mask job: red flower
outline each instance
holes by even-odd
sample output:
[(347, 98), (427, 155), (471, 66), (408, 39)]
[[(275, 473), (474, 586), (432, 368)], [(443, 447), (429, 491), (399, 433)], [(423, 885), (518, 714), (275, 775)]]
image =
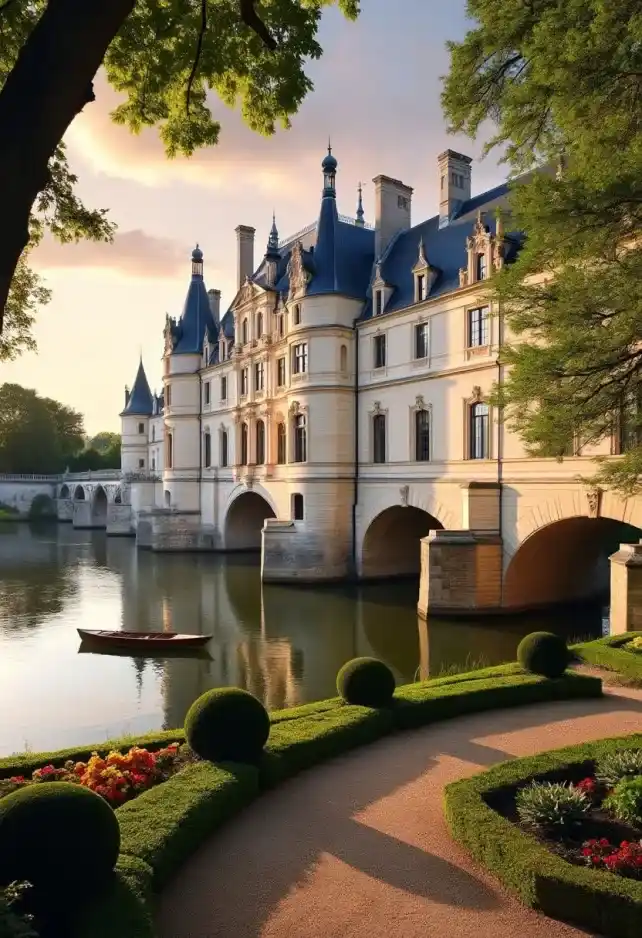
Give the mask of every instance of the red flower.
[(17, 784), (23, 784), (27, 781), (26, 780), (24, 776), (14, 776), (9, 779), (10, 783)]
[(590, 777), (587, 777), (576, 784), (574, 787), (583, 792), (589, 797), (593, 796), (597, 792), (598, 786), (596, 780)]

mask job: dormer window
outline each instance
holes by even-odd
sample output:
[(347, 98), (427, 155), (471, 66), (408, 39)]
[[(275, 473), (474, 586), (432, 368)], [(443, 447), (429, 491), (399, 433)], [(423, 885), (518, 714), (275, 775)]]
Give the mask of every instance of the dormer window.
[(241, 335), (241, 341), (244, 346), (248, 343), (248, 321), (246, 317), (242, 322)]
[(417, 259), (412, 269), (414, 280), (414, 303), (420, 303), (427, 299), (430, 291), (438, 275), (438, 270), (430, 264), (426, 255), (424, 243), (422, 237), (419, 242)]
[(487, 259), (485, 253), (478, 253), (476, 256), (476, 280), (479, 281), (486, 279), (487, 275)]
[(426, 298), (425, 287), (425, 283), (426, 279), (425, 274), (416, 274), (416, 296), (415, 298), (416, 302), (422, 302)]
[(377, 316), (382, 314), (383, 310), (384, 301), (384, 297), (383, 290), (380, 289), (375, 291), (375, 298), (374, 311)]

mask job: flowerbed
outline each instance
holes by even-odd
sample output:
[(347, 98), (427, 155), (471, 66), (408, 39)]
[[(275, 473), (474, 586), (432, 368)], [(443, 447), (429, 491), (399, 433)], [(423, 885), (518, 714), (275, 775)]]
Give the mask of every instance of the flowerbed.
[(453, 837), (528, 905), (558, 919), (610, 938), (638, 938), (642, 919), (641, 828), (638, 774), (642, 765), (642, 734), (575, 746), (501, 764), (485, 772), (447, 786), (445, 794), (446, 819)]
[(16, 775), (0, 781), (0, 799), (17, 789), (32, 785), (56, 781), (63, 781), (84, 786), (102, 796), (111, 806), (115, 808), (135, 798), (143, 792), (167, 780), (196, 758), (185, 745), (174, 741), (156, 752), (134, 745), (125, 754), (115, 749), (103, 756), (94, 752), (87, 762), (68, 760), (60, 767), (49, 764), (33, 770), (30, 776)]

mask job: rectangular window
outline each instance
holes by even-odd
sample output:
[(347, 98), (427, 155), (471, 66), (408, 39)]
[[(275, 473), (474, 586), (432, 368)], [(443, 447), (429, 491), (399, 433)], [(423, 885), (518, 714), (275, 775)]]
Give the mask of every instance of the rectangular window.
[(145, 460), (141, 458), (141, 459), (138, 460), (138, 466), (140, 469), (144, 469), (145, 465)]
[(255, 363), (254, 368), (254, 385), (255, 391), (260, 392), (264, 390), (264, 364), (262, 361)]
[(374, 414), (372, 427), (373, 431), (373, 462), (379, 464), (386, 463), (386, 418), (385, 414)]
[(489, 459), (489, 408), (487, 404), (483, 402), (475, 402), (470, 409), (470, 440), (469, 455), (470, 459)]
[(171, 387), (168, 383), (165, 388), (164, 401), (164, 406), (169, 407), (171, 406)]
[(304, 518), (304, 504), (303, 495), (299, 493), (294, 493), (292, 496), (292, 510), (293, 520), (298, 521), (302, 521)]
[(415, 412), (415, 459), (422, 462), (430, 460), (430, 416), (429, 411), (422, 409)]
[(293, 461), (296, 463), (302, 463), (307, 461), (307, 430), (305, 416), (300, 413), (294, 417), (293, 425), (294, 439), (294, 446)]
[(227, 377), (225, 376), (220, 378), (220, 401), (227, 401)]
[(381, 315), (383, 311), (384, 302), (383, 304), (384, 297), (383, 290), (380, 289), (375, 291), (375, 315)]
[(203, 388), (204, 402), (205, 406), (210, 404), (210, 381), (204, 383)]
[(145, 427), (144, 426), (144, 422), (143, 424), (142, 422), (138, 424), (138, 433), (140, 434), (144, 434)]
[(151, 465), (152, 470), (155, 470), (156, 468), (156, 461), (155, 456), (152, 456), (152, 460)]
[(282, 357), (277, 360), (277, 387), (281, 388), (285, 386), (286, 382), (286, 361), (285, 357)]
[(376, 369), (384, 368), (386, 365), (386, 334), (375, 335), (373, 342), (373, 367)]
[(426, 279), (424, 274), (416, 274), (416, 302), (422, 302), (426, 298), (425, 293), (425, 281)]
[(240, 394), (242, 397), (247, 396), (248, 392), (249, 377), (248, 372), (248, 368), (243, 368), (240, 373)]
[(284, 336), (284, 316), (282, 313), (277, 316), (278, 328), (278, 335), (280, 338)]
[(416, 360), (419, 360), (428, 358), (429, 352), (429, 326), (428, 321), (415, 325), (415, 341), (414, 356)]
[(489, 306), (479, 307), (468, 311), (468, 347), (470, 348), (487, 346), (489, 343)]
[(277, 425), (277, 464), (281, 465), (286, 463), (286, 427), (284, 423), (280, 422)]
[(487, 274), (487, 270), (486, 257), (485, 253), (481, 253), (476, 255), (476, 280), (479, 281), (486, 279)]
[(209, 468), (211, 465), (211, 436), (209, 432), (204, 432), (204, 443), (203, 462), (205, 467)]
[(228, 435), (226, 430), (221, 430), (220, 437), (220, 463), (221, 467), (228, 467)]
[(307, 343), (299, 343), (293, 346), (292, 359), (292, 369), (294, 375), (302, 374), (307, 372)]

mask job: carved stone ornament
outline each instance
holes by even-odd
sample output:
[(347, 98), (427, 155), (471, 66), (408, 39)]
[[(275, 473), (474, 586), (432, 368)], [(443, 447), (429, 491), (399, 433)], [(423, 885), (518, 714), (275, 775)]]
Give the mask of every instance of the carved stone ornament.
[(401, 506), (406, 507), (408, 506), (409, 492), (409, 485), (402, 485), (399, 490), (400, 494)]
[(425, 403), (423, 395), (417, 395), (416, 398), (415, 402), (415, 406), (417, 410), (423, 410), (425, 407)]
[(298, 400), (294, 400), (290, 403), (289, 410), (289, 414), (294, 415), (298, 414), (300, 410), (300, 404)]
[(480, 209), (477, 214), (476, 220), (473, 229), (473, 237), (480, 237), (484, 236), (488, 234), (488, 230), (484, 220), (485, 213)]
[(596, 518), (600, 517), (601, 505), (603, 492), (601, 488), (596, 488), (586, 493), (588, 508), (588, 514), (589, 518)]
[(235, 425), (236, 425), (240, 424), (242, 417), (240, 410), (241, 409), (235, 409), (233, 413), (233, 418)]
[(240, 289), (240, 295), (239, 299), (241, 305), (249, 302), (254, 298), (255, 292), (251, 281), (249, 277), (246, 278)]
[(165, 327), (163, 335), (164, 335), (164, 349), (165, 353), (169, 353), (173, 351), (174, 341), (172, 325), (173, 324), (169, 314), (167, 314)]
[(291, 298), (305, 291), (308, 280), (308, 276), (303, 263), (303, 250), (302, 243), (298, 240), (292, 249), (288, 265), (289, 291), (289, 297)]
[(459, 268), (459, 286), (464, 287), (468, 285), (468, 271), (464, 268)]
[(243, 481), (245, 485), (248, 490), (252, 490), (254, 482), (254, 476), (252, 472), (249, 472), (244, 476)]
[(381, 414), (382, 412), (381, 406), (381, 402), (379, 401), (375, 401), (373, 405), (372, 413), (376, 416)]
[(476, 403), (482, 402), (483, 397), (481, 387), (479, 386), (474, 386), (472, 390), (472, 401)]

